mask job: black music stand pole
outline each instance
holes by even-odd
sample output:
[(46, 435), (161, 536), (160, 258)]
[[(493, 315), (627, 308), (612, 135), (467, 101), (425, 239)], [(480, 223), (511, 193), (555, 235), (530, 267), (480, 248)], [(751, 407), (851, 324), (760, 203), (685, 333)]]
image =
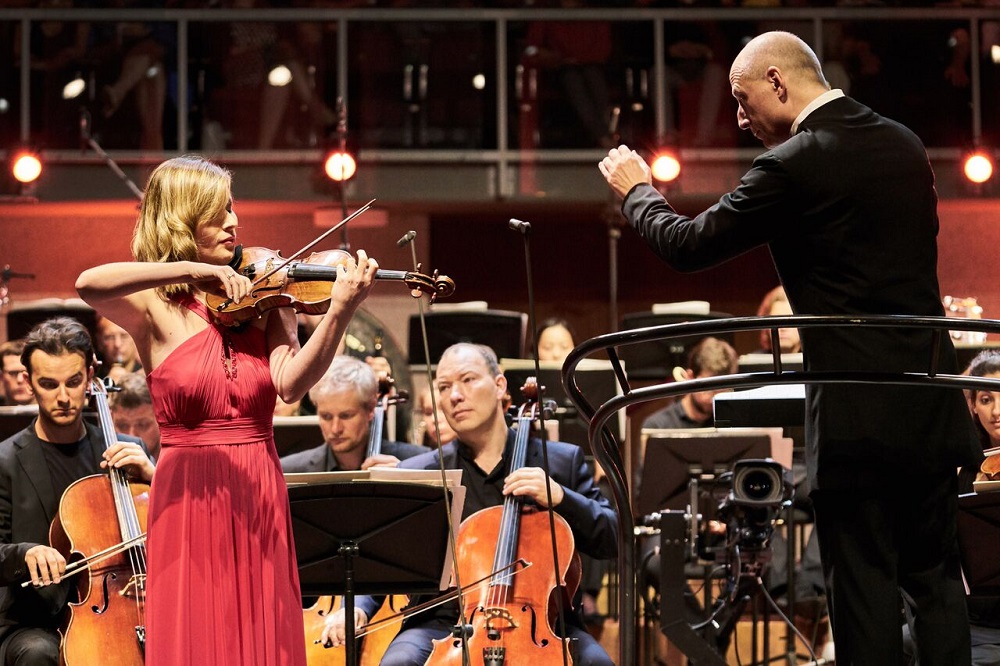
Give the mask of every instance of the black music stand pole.
[[(461, 507), (454, 504), (454, 487), (444, 492), (440, 486), (405, 482), (350, 481), (344, 480), (290, 486), (288, 490), (302, 593), (306, 596), (340, 594), (344, 595), (346, 666), (358, 666), (354, 616), (354, 594), (438, 594), (448, 583), (450, 568), (448, 529), (450, 520), (456, 530)], [(420, 548), (403, 549), (398, 546), (405, 543), (420, 544)]]

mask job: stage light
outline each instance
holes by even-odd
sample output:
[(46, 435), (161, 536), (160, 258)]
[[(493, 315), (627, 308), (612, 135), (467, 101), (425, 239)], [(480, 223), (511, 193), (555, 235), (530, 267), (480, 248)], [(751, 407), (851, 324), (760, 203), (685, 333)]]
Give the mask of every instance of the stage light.
[(324, 160), (324, 170), (328, 178), (336, 182), (341, 182), (349, 180), (355, 174), (357, 167), (356, 162), (352, 155), (345, 150), (329, 151)]
[(40, 158), (36, 153), (27, 150), (23, 150), (16, 153), (14, 158), (11, 163), (11, 172), (16, 180), (23, 184), (28, 184), (33, 182), (41, 175), (42, 169), (42, 164)]
[(78, 74), (62, 88), (62, 98), (65, 100), (70, 100), (78, 98), (84, 91), (86, 87), (86, 83), (82, 76)]
[(268, 83), (274, 87), (283, 87), (289, 84), (292, 79), (292, 74), (289, 68), (284, 65), (278, 65), (269, 71), (268, 76)]
[(987, 151), (979, 150), (966, 158), (963, 167), (965, 177), (971, 182), (977, 184), (982, 184), (989, 180), (992, 176), (994, 168), (993, 161)]
[(681, 170), (681, 165), (676, 152), (668, 150), (661, 150), (655, 156), (651, 168), (652, 175), (655, 180), (666, 183), (676, 180), (680, 174)]

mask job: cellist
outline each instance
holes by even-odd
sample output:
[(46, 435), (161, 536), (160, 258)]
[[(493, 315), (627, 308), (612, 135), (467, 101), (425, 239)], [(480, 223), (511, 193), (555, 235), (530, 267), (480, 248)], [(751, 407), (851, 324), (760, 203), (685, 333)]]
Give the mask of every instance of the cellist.
[[(549, 486), (554, 511), (569, 523), (579, 551), (599, 559), (614, 557), (617, 546), (617, 527), (613, 509), (594, 484), (592, 474), (579, 447), (561, 442), (548, 442), (549, 477), (542, 469), (541, 442), (530, 439), (524, 465), (510, 474), (511, 454), (516, 433), (505, 424), (503, 401), (508, 389), (494, 350), (482, 345), (460, 343), (447, 348), (438, 363), (435, 385), (439, 405), (458, 439), (440, 448), (446, 468), (463, 470), (462, 484), (468, 489), (462, 519), (484, 508), (501, 505), (507, 495), (523, 496), (541, 507), (547, 507), (546, 482)], [(439, 610), (407, 619), (382, 660), (382, 666), (419, 666), (425, 663), (433, 648), (432, 640), (447, 637), (458, 620), (457, 606), (449, 604)], [(584, 629), (578, 606), (579, 594), (572, 609), (565, 614), (568, 637), (578, 639), (575, 664), (586, 666), (611, 666), (613, 662), (604, 650)], [(399, 468), (438, 469), (438, 450), (400, 462)], [(366, 617), (382, 602), (376, 597), (357, 597), (356, 604)], [(323, 638), (336, 638), (337, 627), (329, 627)], [(514, 655), (509, 663), (519, 663)]]
[[(131, 477), (149, 483), (155, 468), (139, 439), (119, 434), (119, 443), (106, 450), (101, 429), (83, 421), (83, 411), (87, 404), (87, 390), (94, 373), (92, 339), (84, 326), (71, 318), (59, 317), (37, 324), (26, 337), (22, 360), (27, 378), (38, 403), (38, 417), (23, 430), (0, 443), (0, 586), (0, 664), (56, 665), (59, 661), (59, 627), (71, 593), (71, 581), (60, 581), (67, 564), (63, 556), (48, 544), (49, 529), (64, 490), (75, 480), (98, 473), (110, 466), (125, 469)], [(20, 584), (29, 576), (35, 585), (24, 589)]]

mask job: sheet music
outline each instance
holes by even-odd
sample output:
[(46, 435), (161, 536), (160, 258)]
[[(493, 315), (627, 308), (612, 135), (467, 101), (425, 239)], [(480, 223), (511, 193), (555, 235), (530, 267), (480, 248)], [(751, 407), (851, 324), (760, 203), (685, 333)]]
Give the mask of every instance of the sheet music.
[(779, 463), (786, 469), (792, 469), (793, 440), (783, 436), (783, 429), (779, 427), (733, 427), (719, 428), (709, 427), (707, 428), (673, 429), (653, 429), (643, 428), (641, 432), (641, 448), (644, 452), (647, 439), (651, 437), (674, 438), (697, 438), (742, 437), (758, 435), (767, 435), (771, 441), (771, 458)]

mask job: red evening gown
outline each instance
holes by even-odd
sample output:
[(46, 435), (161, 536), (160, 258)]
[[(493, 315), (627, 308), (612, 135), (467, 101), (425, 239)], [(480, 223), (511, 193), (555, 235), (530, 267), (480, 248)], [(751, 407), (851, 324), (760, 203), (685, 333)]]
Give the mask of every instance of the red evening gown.
[[(234, 331), (211, 325), (176, 348), (148, 377), (163, 446), (152, 485), (148, 519), (146, 625), (147, 631), (146, 666), (212, 665), (267, 666), (305, 665), (302, 605), (292, 537), (288, 495), (274, 444), (272, 417), (276, 396), (270, 374), (265, 334), (257, 328)], [(211, 323), (206, 306), (190, 297), (182, 303)]]

